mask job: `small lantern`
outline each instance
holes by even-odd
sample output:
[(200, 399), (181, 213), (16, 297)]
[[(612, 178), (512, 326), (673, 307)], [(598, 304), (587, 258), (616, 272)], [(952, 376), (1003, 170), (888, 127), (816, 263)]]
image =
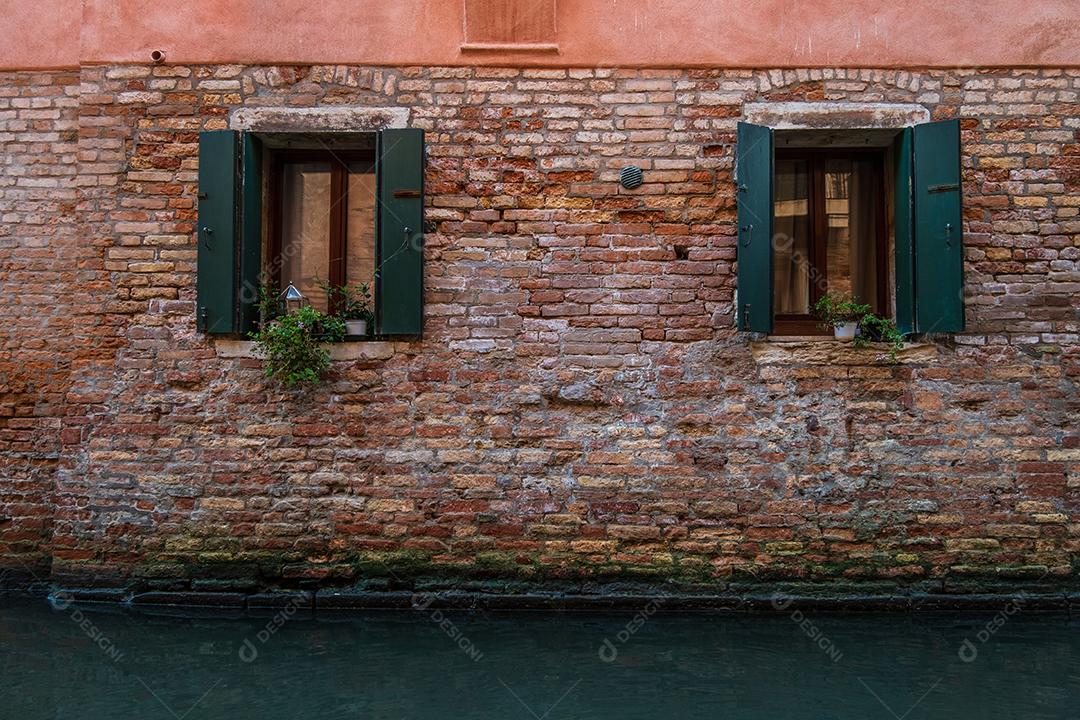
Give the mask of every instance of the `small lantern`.
[(297, 310), (309, 304), (308, 299), (296, 288), (294, 284), (290, 283), (284, 291), (280, 294), (279, 299), (284, 306), (287, 313)]

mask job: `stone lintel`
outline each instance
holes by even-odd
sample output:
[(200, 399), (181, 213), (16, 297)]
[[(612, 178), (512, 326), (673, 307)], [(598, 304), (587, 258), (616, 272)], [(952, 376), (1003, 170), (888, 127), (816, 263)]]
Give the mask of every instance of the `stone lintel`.
[(746, 122), (770, 127), (777, 130), (854, 129), (897, 129), (930, 121), (930, 111), (919, 104), (887, 103), (818, 102), (776, 102), (772, 103), (747, 103), (744, 108)]
[(269, 107), (250, 107), (237, 109), (230, 115), (229, 129), (262, 132), (309, 132), (313, 133), (336, 132), (370, 132), (390, 128), (404, 128), (408, 126), (410, 109), (403, 107), (334, 106), (330, 107), (293, 108)]

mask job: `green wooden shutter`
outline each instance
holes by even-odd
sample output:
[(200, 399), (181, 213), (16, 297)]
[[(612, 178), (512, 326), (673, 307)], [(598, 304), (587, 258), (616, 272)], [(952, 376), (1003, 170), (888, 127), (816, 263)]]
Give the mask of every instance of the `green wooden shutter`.
[(894, 145), (894, 200), (895, 276), (896, 294), (895, 319), (898, 329), (905, 334), (915, 332), (914, 253), (912, 179), (912, 128), (903, 128)]
[(198, 329), (211, 334), (230, 334), (236, 330), (236, 221), (237, 213), (236, 180), (236, 159), (239, 133), (234, 131), (209, 131), (200, 133), (199, 164), (197, 283), (196, 321)]
[(737, 251), (738, 271), (735, 313), (738, 329), (766, 333), (772, 331), (773, 269), (772, 232), (773, 202), (773, 134), (771, 128), (740, 122), (738, 126), (736, 160), (738, 242)]
[(379, 132), (376, 170), (378, 190), (377, 236), (378, 263), (377, 284), (377, 333), (393, 335), (420, 335), (422, 328), (423, 302), (423, 211), (424, 133), (418, 129), (390, 129)]
[(263, 190), (262, 161), (262, 143), (249, 132), (243, 132), (240, 141), (240, 230), (241, 246), (239, 256), (239, 330), (244, 336), (255, 330), (258, 318), (258, 292), (260, 283), (262, 246), (262, 204)]
[(913, 174), (912, 191), (914, 203), (915, 289), (915, 331), (923, 333), (958, 332), (964, 328), (960, 139), (959, 120), (949, 120), (918, 125), (913, 128)]

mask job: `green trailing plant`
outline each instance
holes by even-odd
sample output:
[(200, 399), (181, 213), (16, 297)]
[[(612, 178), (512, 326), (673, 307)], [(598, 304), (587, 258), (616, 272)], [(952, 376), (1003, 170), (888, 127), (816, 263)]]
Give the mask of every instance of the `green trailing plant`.
[(345, 324), (340, 318), (329, 316), (310, 306), (306, 306), (263, 321), (258, 332), (253, 334), (257, 352), (265, 361), (264, 374), (287, 388), (311, 386), (320, 382), (330, 366), (330, 354), (322, 344), (342, 341), (345, 336)]
[(898, 359), (897, 353), (903, 348), (905, 337), (898, 329), (895, 323), (892, 319), (879, 316), (872, 313), (866, 313), (859, 321), (859, 332), (854, 343), (856, 347), (863, 348), (868, 347), (872, 342), (889, 343), (888, 358), (891, 363), (896, 363)]
[(814, 315), (818, 318), (820, 325), (823, 329), (832, 330), (848, 322), (859, 322), (871, 309), (870, 305), (861, 303), (851, 296), (826, 293), (814, 305), (812, 309)]

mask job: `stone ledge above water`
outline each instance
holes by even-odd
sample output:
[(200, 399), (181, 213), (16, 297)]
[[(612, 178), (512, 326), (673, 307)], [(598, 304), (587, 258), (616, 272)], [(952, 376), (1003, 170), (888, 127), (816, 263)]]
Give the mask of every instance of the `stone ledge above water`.
[(824, 613), (883, 613), (938, 612), (993, 613), (1012, 603), (1028, 612), (1080, 614), (1080, 592), (1028, 592), (952, 594), (948, 593), (900, 592), (893, 594), (848, 594), (831, 596), (798, 592), (748, 593), (658, 593), (621, 590), (586, 592), (529, 591), (508, 593), (447, 589), (411, 590), (324, 590), (314, 591), (284, 590), (251, 594), (172, 591), (136, 591), (69, 588), (55, 590), (47, 596), (54, 607), (64, 608), (71, 604), (99, 604), (149, 611), (159, 608), (188, 608), (193, 610), (258, 611), (288, 608), (292, 611), (345, 611), (377, 609), (417, 609), (442, 608), (516, 611), (523, 610), (637, 612), (650, 605), (665, 612), (760, 614), (787, 614), (797, 610)]

